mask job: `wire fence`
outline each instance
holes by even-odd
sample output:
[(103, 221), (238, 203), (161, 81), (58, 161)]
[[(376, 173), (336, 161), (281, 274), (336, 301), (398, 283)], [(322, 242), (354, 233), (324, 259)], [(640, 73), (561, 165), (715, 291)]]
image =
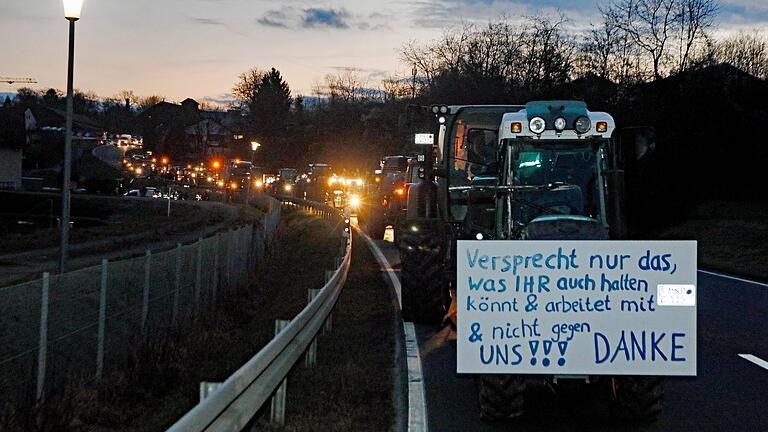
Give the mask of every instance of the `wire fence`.
[(274, 239), (280, 219), (281, 207), (276, 201), (271, 201), (271, 209), (258, 224), (231, 230), (159, 253), (148, 251), (142, 256), (111, 262), (104, 259), (99, 265), (57, 275), (43, 274), (40, 279), (0, 289), (0, 395), (11, 395), (33, 391), (39, 401), (46, 388), (61, 379), (72, 380), (99, 381), (110, 365), (118, 365), (136, 341), (152, 335), (156, 329), (185, 329), (184, 324), (196, 319), (216, 305), (217, 300), (246, 287), (250, 281), (257, 264), (264, 256), (266, 248)]

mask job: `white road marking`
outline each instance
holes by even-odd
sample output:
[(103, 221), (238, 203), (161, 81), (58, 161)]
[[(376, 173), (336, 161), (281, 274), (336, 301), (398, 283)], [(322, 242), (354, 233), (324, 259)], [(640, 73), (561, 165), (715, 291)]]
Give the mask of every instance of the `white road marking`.
[(698, 270), (698, 272), (727, 279), (735, 280), (738, 281), (751, 284), (760, 286), (768, 288), (768, 284), (732, 276), (722, 274), (714, 272), (703, 270)]
[(415, 332), (414, 324), (410, 322), (405, 322), (404, 325), (408, 371), (409, 393), (409, 411), (408, 432), (416, 432), (427, 431), (426, 415), (426, 401), (418, 341)]
[(759, 366), (767, 370), (768, 370), (768, 362), (750, 354), (738, 354), (738, 356)]
[[(405, 343), (408, 372), (408, 400), (409, 404), (408, 427), (408, 432), (428, 432), (426, 401), (421, 361), (419, 352), (420, 350), (413, 323), (409, 322), (404, 322)], [(373, 253), (383, 272), (387, 274), (390, 282), (396, 293), (399, 307), (402, 307), (401, 286), (400, 282), (391, 266), (376, 243), (360, 230), (356, 228), (359, 234), (367, 240), (369, 248)]]
[(388, 261), (376, 243), (361, 231), (357, 231), (366, 238), (369, 246), (381, 268), (389, 277), (390, 283), (395, 291), (398, 305), (402, 309), (402, 288), (399, 280), (396, 275), (396, 271), (391, 267)]

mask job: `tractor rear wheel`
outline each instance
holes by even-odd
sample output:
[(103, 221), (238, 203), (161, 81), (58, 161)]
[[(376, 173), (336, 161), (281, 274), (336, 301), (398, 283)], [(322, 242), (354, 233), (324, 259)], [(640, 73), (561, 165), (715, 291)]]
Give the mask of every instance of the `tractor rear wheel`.
[(430, 224), (410, 224), (399, 231), (398, 237), (402, 267), (401, 274), (402, 315), (404, 320), (417, 323), (440, 323), (446, 313), (446, 307), (447, 289), (444, 279), (443, 251), (442, 247), (443, 237), (436, 225)]
[(524, 412), (524, 398), (525, 382), (520, 375), (509, 375), (485, 374), (479, 376), (477, 381), (479, 389), (478, 393), (479, 397), (480, 413), (481, 418), (488, 420), (500, 420), (520, 417)]
[(661, 413), (663, 407), (664, 385), (664, 378), (651, 376), (622, 376), (611, 379), (614, 399), (614, 410), (617, 417), (625, 421), (646, 423), (655, 421)]

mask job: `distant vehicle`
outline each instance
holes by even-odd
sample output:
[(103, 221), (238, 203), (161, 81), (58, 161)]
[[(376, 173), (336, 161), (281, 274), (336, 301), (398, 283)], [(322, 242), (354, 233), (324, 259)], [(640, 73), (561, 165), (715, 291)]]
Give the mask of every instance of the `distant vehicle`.
[(403, 211), (406, 207), (407, 190), (406, 185), (406, 174), (409, 164), (409, 157), (401, 155), (384, 157), (380, 164), (380, 169), (376, 171), (378, 189), (369, 194), (366, 200), (367, 204), (364, 210), (360, 212), (362, 220), (368, 234), (374, 239), (383, 239), (388, 225), (392, 225), (397, 239)]
[(309, 165), (309, 171), (306, 175), (302, 175), (296, 186), (297, 190), (297, 195), (301, 198), (312, 200), (320, 202), (325, 202), (328, 198), (328, 180), (332, 175), (332, 168), (329, 164), (323, 163), (313, 163)]
[(132, 189), (122, 195), (125, 197), (137, 197), (158, 198), (162, 198), (162, 192), (156, 188), (152, 187), (148, 187), (143, 189)]
[(293, 168), (283, 168), (278, 171), (278, 179), (273, 183), (272, 188), (273, 193), (277, 195), (294, 196), (296, 179), (298, 176), (298, 170)]

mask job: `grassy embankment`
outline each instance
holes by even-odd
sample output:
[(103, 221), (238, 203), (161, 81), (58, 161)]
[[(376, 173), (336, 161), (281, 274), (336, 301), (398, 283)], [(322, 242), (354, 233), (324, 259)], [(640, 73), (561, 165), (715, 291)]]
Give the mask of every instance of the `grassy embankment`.
[(324, 281), (324, 271), (332, 266), (333, 258), (338, 252), (340, 234), (336, 228), (319, 219), (290, 213), (285, 215), (279, 236), (266, 259), (257, 270), (255, 280), (248, 289), (221, 301), (219, 307), (199, 321), (177, 331), (159, 330), (145, 343), (137, 340), (130, 360), (106, 375), (99, 385), (72, 383), (53, 394), (48, 394), (48, 404), (12, 410), (7, 406), (0, 417), (0, 430), (19, 431), (51, 430), (62, 431), (163, 431), (199, 402), (199, 382), (204, 381), (223, 381), (250, 358), (273, 337), (275, 319), (291, 319), (306, 305), (307, 289), (321, 287)]
[(645, 237), (655, 239), (686, 240), (698, 240), (699, 268), (752, 278), (768, 282), (768, 203), (722, 202), (708, 202), (696, 205), (691, 211), (685, 221), (648, 233)]

